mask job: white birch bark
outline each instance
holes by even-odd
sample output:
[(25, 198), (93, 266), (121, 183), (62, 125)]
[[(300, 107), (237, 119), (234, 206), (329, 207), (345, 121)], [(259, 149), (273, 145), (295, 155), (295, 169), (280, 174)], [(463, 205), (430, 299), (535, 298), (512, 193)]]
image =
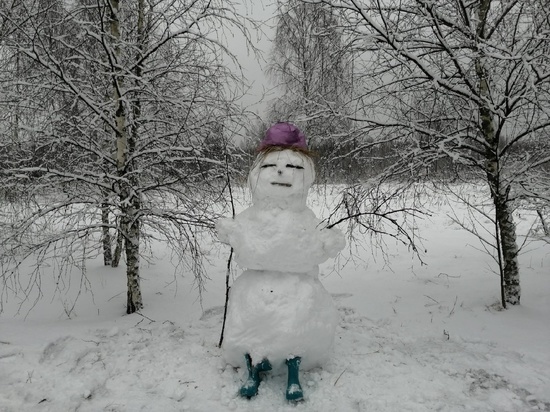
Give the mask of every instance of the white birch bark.
[[(479, 111), (482, 133), (487, 144), (485, 153), (486, 159), (486, 174), (495, 210), (497, 250), (499, 257), (498, 261), (501, 279), (502, 304), (519, 304), (521, 295), (518, 261), (517, 262), (518, 248), (516, 238), (516, 228), (510, 208), (507, 191), (501, 180), (500, 172), (499, 141), (495, 132), (495, 120), (489, 105), (491, 101), (491, 94), (488, 79), (488, 72), (483, 55), (477, 55), (475, 64), (476, 72), (479, 82), (480, 101)], [(491, 0), (482, 0), (478, 12), (477, 37), (484, 40), (486, 23), (491, 4)]]
[[(128, 161), (130, 153), (135, 146), (135, 136), (129, 137), (127, 125), (127, 113), (124, 101), (122, 97), (123, 78), (118, 72), (118, 67), (113, 67), (113, 100), (115, 104), (117, 153), (116, 151), (117, 170), (120, 180), (121, 228), (124, 239), (126, 258), (127, 290), (127, 314), (134, 313), (143, 307), (140, 285), (139, 261), (140, 223), (138, 214), (140, 207), (139, 196), (135, 189), (137, 176), (132, 171), (132, 163)], [(120, 44), (120, 29), (118, 15), (120, 8), (119, 0), (111, 0), (111, 34), (114, 41), (114, 54), (115, 60), (119, 61), (121, 57)]]

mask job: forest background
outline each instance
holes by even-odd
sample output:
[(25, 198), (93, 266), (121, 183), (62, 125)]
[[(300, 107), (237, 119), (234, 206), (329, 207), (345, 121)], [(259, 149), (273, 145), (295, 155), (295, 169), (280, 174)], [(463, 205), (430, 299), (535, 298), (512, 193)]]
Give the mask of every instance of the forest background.
[[(152, 241), (160, 241), (174, 254), (178, 273), (193, 273), (200, 294), (206, 278), (200, 239), (212, 230), (217, 217), (233, 213), (232, 186), (242, 185), (257, 142), (268, 125), (279, 120), (293, 121), (303, 129), (317, 158), (318, 184), (341, 184), (341, 196), (323, 224), (345, 228), (350, 242), (365, 231), (376, 245), (391, 237), (420, 252), (414, 217), (427, 213), (420, 204), (405, 203), (407, 190), (433, 184), (469, 207), (471, 219), (458, 224), (478, 237), (500, 276), (502, 307), (521, 303), (519, 252), (514, 213), (519, 206), (536, 211), (539, 220), (531, 235), (548, 239), (550, 131), (550, 14), (543, 0), (503, 1), (288, 0), (269, 3), (275, 13), (263, 22), (247, 16), (254, 3), (219, 0), (176, 0), (167, 2), (103, 0), (4, 0), (0, 7), (0, 214), (0, 261), (2, 284), (0, 303), (13, 294), (32, 301), (41, 299), (41, 276), (54, 265), (58, 274), (58, 287), (62, 289), (75, 269), (85, 274), (87, 260), (102, 254), (105, 265), (117, 266), (123, 255), (127, 279), (127, 314), (143, 308), (140, 280), (141, 259)], [(254, 59), (264, 58), (275, 95), (265, 102), (264, 112), (256, 113), (242, 105), (252, 86), (240, 59), (245, 48)], [(457, 181), (486, 185), (491, 208), (452, 188)], [(274, 33), (269, 51), (258, 49), (258, 29)], [(485, 233), (476, 223), (481, 218), (492, 221), (492, 229)]]

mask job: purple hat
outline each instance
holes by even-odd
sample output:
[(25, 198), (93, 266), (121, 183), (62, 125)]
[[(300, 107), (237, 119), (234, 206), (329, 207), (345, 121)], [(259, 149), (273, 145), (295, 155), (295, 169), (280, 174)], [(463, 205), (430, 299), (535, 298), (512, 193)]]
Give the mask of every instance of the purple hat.
[(270, 127), (266, 132), (264, 138), (259, 145), (258, 150), (262, 150), (271, 146), (294, 147), (307, 150), (306, 138), (301, 130), (293, 124), (284, 122), (278, 122)]

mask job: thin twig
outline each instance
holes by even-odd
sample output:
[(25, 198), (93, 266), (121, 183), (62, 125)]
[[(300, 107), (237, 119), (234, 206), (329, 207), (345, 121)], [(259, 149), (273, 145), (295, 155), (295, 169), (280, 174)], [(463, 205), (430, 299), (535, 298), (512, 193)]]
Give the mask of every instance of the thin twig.
[(458, 298), (458, 296), (456, 296), (455, 299), (453, 307), (448, 316), (450, 316), (448, 317), (452, 316), (455, 310)]
[(221, 347), (223, 342), (224, 337), (224, 333), (226, 321), (228, 304), (230, 287), (229, 284), (231, 265), (232, 258), (233, 254), (233, 248), (231, 248), (230, 254), (227, 262), (226, 283), (226, 291), (224, 309), (222, 328), (219, 342), (218, 347)]
[(345, 368), (338, 377), (334, 383), (333, 387), (334, 385), (335, 387), (337, 383), (344, 373), (346, 372), (347, 368)]
[[(233, 248), (231, 248), (229, 256), (227, 261), (226, 280), (226, 289), (225, 298), (224, 311), (221, 334), (218, 346), (221, 347), (223, 342), (227, 313), (229, 296), (230, 288), (229, 281), (230, 283), (231, 265), (233, 254)], [(232, 212), (232, 217), (235, 218), (235, 208), (230, 175), (229, 170), (227, 143), (225, 145), (225, 161), (226, 171), (227, 185), (230, 197), (230, 201)]]
[[(134, 312), (145, 319), (149, 320), (151, 324), (152, 323), (156, 322), (156, 321), (150, 318), (143, 314), (139, 311)], [(143, 319), (138, 323), (139, 324)]]
[(439, 302), (433, 298), (428, 295), (423, 295), (428, 298), (437, 304), (441, 303)]

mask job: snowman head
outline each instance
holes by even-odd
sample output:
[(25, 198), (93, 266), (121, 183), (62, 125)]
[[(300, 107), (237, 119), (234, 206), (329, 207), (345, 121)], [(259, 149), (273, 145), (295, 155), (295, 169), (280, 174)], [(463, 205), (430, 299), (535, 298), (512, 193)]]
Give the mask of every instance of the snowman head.
[(314, 181), (315, 177), (314, 165), (311, 156), (303, 149), (292, 147), (271, 146), (260, 152), (249, 174), (248, 182), (252, 193), (253, 203), (261, 207), (270, 208), (277, 207), (287, 209), (299, 210), (306, 207), (306, 200), (309, 189)]
[(250, 172), (248, 181), (253, 197), (253, 203), (263, 208), (278, 208), (298, 210), (305, 208), (308, 191), (315, 178), (314, 166), (310, 153), (307, 148), (306, 139), (302, 131), (293, 124), (285, 122), (278, 122), (267, 129), (265, 135), (258, 148), (259, 154)]

